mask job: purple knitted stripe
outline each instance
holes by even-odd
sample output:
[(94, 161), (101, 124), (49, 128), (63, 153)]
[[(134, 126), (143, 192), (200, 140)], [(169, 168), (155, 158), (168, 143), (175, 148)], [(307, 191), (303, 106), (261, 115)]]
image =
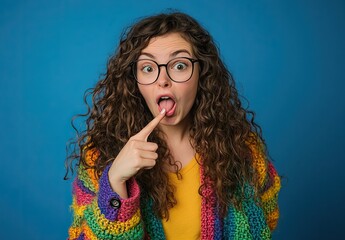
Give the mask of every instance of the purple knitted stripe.
[(85, 240), (85, 234), (83, 233), (81, 233), (77, 239), (78, 240)]
[(118, 213), (118, 209), (114, 209), (110, 204), (111, 199), (115, 198), (120, 200), (120, 198), (118, 194), (113, 191), (110, 185), (108, 177), (108, 173), (110, 166), (109, 164), (105, 169), (99, 181), (99, 182), (98, 205), (102, 214), (104, 214), (107, 219), (113, 221), (118, 218), (117, 217)]
[(93, 196), (97, 195), (96, 194), (86, 187), (84, 186), (83, 182), (79, 179), (77, 179), (77, 182), (76, 182), (79, 188), (84, 192)]

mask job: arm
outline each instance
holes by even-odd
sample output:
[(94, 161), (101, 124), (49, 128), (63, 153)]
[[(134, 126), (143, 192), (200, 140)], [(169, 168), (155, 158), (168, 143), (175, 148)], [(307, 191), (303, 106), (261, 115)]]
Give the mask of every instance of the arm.
[[(144, 234), (143, 225), (140, 214), (139, 203), (140, 189), (132, 177), (141, 169), (147, 169), (151, 168), (155, 165), (158, 155), (156, 152), (158, 145), (147, 141), (148, 136), (165, 116), (165, 108), (150, 122), (136, 135), (132, 136), (116, 157), (112, 164), (105, 168), (100, 179), (96, 179), (96, 175), (93, 169), (86, 169), (83, 165), (79, 165), (78, 174), (73, 186), (73, 199), (74, 221), (69, 231), (70, 239), (84, 239), (83, 235), (89, 239), (142, 239)], [(88, 166), (94, 166), (95, 162), (99, 155), (98, 150), (92, 149), (86, 151), (84, 159)]]
[[(81, 164), (78, 169), (78, 173), (73, 185), (73, 202), (71, 207), (73, 211), (73, 222), (69, 230), (69, 239), (105, 239), (109, 238), (128, 239), (142, 239), (144, 234), (139, 207), (139, 200), (140, 190), (135, 180), (131, 179), (127, 182), (129, 199), (122, 199), (117, 193), (113, 192), (110, 186), (108, 175), (109, 167), (106, 168), (100, 178), (98, 180), (93, 169), (87, 169)], [(98, 158), (98, 153), (94, 150), (88, 150), (85, 155), (85, 159), (88, 164), (92, 166), (94, 161)]]
[(278, 194), (281, 187), (280, 178), (276, 170), (271, 162), (267, 158), (264, 152), (264, 146), (261, 144), (256, 144), (256, 146), (250, 145), (253, 155), (253, 164), (257, 174), (259, 185), (259, 192), (263, 210), (265, 215), (266, 221), (271, 231), (275, 229), (277, 225), (279, 217), (278, 198)]

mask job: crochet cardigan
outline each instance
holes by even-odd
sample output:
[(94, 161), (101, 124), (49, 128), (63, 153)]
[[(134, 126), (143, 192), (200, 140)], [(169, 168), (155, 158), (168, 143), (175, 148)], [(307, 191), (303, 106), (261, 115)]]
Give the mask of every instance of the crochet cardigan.
[[(112, 191), (108, 178), (109, 165), (98, 180), (95, 176), (94, 170), (80, 165), (77, 176), (73, 184), (73, 202), (71, 207), (73, 211), (73, 222), (69, 230), (69, 239), (151, 239), (156, 240), (165, 239), (164, 232), (161, 221), (152, 211), (153, 201), (148, 198), (143, 198), (145, 193), (133, 178), (128, 181), (129, 199), (121, 199), (118, 194)], [(277, 201), (280, 188), (280, 179), (272, 163), (268, 161), (260, 148), (251, 146), (253, 154), (253, 164), (259, 175), (259, 183), (261, 187), (260, 200), (259, 204), (250, 196), (242, 201), (242, 206), (240, 210), (232, 206), (228, 206), (228, 211), (225, 218), (221, 218), (218, 214), (215, 193), (212, 188), (205, 188), (202, 195), (208, 197), (208, 202), (202, 197), (201, 216), (201, 239), (206, 240), (219, 239), (271, 239), (271, 231), (275, 229), (278, 221), (279, 213)], [(88, 150), (85, 155), (86, 162), (92, 166), (99, 155), (97, 150)], [(246, 195), (251, 196), (253, 189), (249, 186), (245, 186)], [(201, 183), (206, 182), (201, 165)]]

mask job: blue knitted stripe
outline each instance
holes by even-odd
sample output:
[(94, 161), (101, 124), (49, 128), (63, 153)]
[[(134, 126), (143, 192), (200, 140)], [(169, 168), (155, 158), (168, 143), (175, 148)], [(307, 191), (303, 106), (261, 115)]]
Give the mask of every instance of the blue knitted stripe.
[(266, 222), (264, 214), (261, 208), (257, 206), (253, 199), (249, 201), (243, 203), (245, 211), (247, 216), (251, 216), (248, 218), (250, 227), (250, 231), (254, 239), (271, 239), (271, 234)]
[(153, 202), (150, 198), (149, 200), (141, 199), (141, 210), (144, 223), (145, 227), (145, 230), (150, 237), (150, 239), (157, 240), (166, 240), (163, 227), (160, 219), (154, 214), (153, 209)]
[(236, 236), (235, 235), (236, 226), (235, 219), (234, 211), (233, 207), (229, 207), (228, 212), (225, 218), (224, 219), (224, 223), (223, 221), (224, 227), (224, 239), (235, 239)]
[(221, 219), (219, 213), (219, 208), (217, 208), (215, 209), (215, 213), (214, 230), (214, 240), (222, 240), (223, 238), (223, 228)]
[[(251, 196), (250, 198), (244, 201), (243, 204), (245, 214), (248, 216), (248, 222), (250, 227), (250, 231), (252, 235), (253, 239), (271, 239), (271, 234), (269, 229), (266, 223), (265, 217), (263, 211), (254, 200)], [(253, 188), (248, 185), (247, 185), (245, 191), (246, 189), (246, 194), (248, 198), (252, 193), (253, 195)]]

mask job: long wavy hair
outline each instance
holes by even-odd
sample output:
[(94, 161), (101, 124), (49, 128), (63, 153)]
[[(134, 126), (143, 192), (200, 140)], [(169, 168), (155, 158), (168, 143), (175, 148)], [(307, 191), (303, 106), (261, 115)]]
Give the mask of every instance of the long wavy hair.
[[(193, 18), (183, 13), (177, 12), (159, 14), (145, 18), (139, 21), (123, 33), (118, 47), (115, 54), (109, 59), (106, 73), (96, 86), (85, 93), (84, 99), (86, 103), (91, 98), (87, 113), (76, 115), (86, 117), (86, 129), (78, 133), (77, 138), (70, 142), (66, 164), (66, 178), (70, 169), (73, 175), (73, 161), (95, 170), (97, 177), (101, 175), (104, 168), (114, 160), (129, 138), (140, 131), (153, 117), (140, 93), (130, 67), (131, 63), (136, 60), (152, 38), (174, 32), (179, 34), (192, 45), (193, 53), (200, 63), (199, 84), (196, 99), (191, 111), (190, 138), (194, 148), (200, 156), (205, 177), (210, 180), (201, 185), (199, 191), (200, 196), (207, 183), (211, 184), (216, 194), (220, 208), (220, 213), (224, 215), (230, 203), (239, 208), (241, 200), (245, 197), (244, 190), (245, 184), (251, 184), (258, 193), (258, 179), (253, 168), (252, 153), (248, 143), (265, 145), (261, 132), (261, 128), (254, 122), (254, 113), (242, 106), (233, 78), (220, 58), (219, 51), (209, 33)], [(172, 165), (178, 175), (179, 165), (173, 160), (166, 143), (159, 130), (155, 130), (149, 137), (149, 141), (156, 142), (159, 146), (157, 152), (159, 157), (153, 169), (140, 171), (135, 177), (141, 187), (148, 196), (152, 198), (155, 213), (162, 218), (169, 218), (168, 210), (175, 205), (174, 188), (169, 182), (166, 164)], [(98, 150), (99, 156), (93, 165), (88, 164), (82, 154), (90, 148)]]

